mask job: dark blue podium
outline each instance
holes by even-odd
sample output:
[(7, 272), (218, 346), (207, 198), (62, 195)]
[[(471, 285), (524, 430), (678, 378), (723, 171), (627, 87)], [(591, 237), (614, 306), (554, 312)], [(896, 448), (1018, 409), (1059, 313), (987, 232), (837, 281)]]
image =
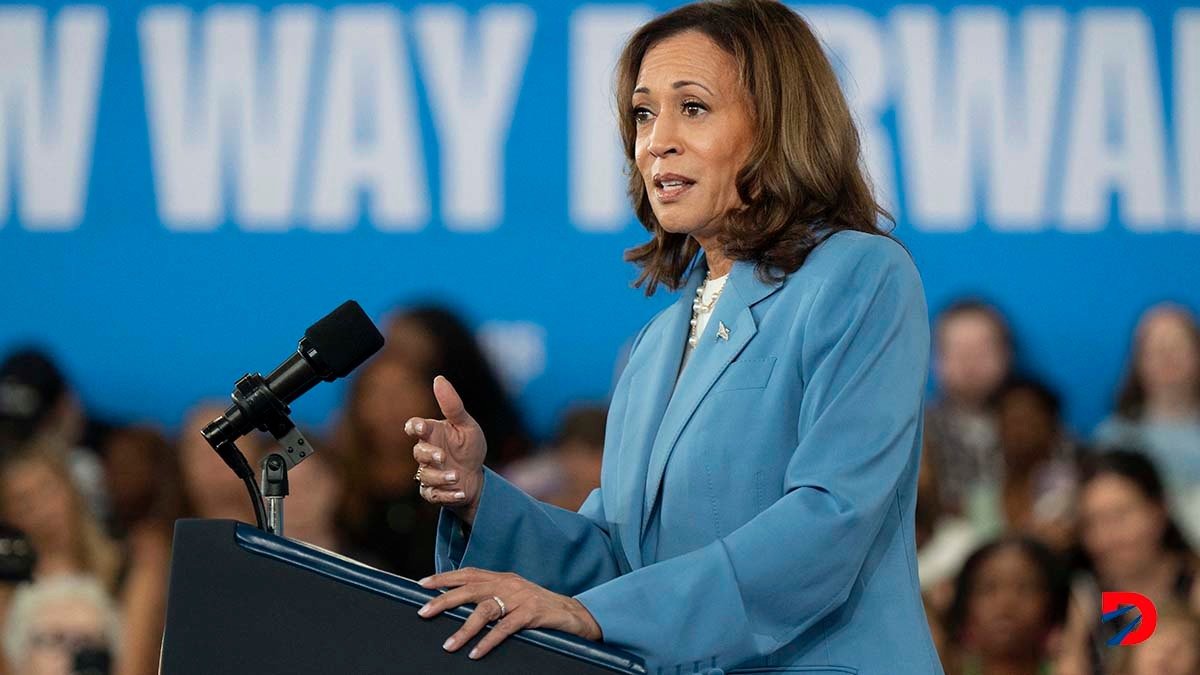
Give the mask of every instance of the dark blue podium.
[(621, 673), (643, 675), (646, 671), (637, 657), (557, 631), (529, 630), (515, 634), (481, 660), (467, 659), (468, 646), (450, 655), (440, 645), (470, 614), (462, 607), (426, 621), (415, 611), (436, 594), (405, 578), (379, 571), (333, 554), (229, 520), (179, 520), (175, 529), (168, 601), (160, 671), (163, 675), (267, 674), (484, 673), (523, 675), (542, 673), (581, 675)]

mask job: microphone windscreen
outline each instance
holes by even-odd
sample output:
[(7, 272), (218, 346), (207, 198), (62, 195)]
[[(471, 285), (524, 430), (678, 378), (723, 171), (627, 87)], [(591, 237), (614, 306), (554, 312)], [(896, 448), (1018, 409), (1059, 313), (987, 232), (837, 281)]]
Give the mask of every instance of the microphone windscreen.
[(335, 378), (345, 377), (381, 348), (384, 343), (384, 338), (375, 325), (356, 301), (348, 300), (305, 331), (309, 346), (316, 350), (319, 360), (329, 368), (328, 376)]

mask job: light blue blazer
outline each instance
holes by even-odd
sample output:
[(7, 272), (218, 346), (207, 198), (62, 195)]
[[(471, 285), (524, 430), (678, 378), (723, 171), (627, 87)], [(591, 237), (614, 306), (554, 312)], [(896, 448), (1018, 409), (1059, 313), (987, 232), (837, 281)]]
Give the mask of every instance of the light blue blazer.
[(654, 317), (636, 337), (608, 412), (601, 484), (576, 513), (538, 502), (488, 470), (474, 526), (467, 541), (455, 516), (444, 510), (439, 524), (436, 565), (439, 572), (466, 566), (513, 572), (560, 593), (575, 596), (597, 620), (606, 642), (643, 656), (651, 673), (775, 673), (903, 675), (941, 673), (920, 596), (915, 555), (914, 515), (929, 342), (928, 317), (920, 278), (907, 252), (890, 238), (845, 230), (827, 239), (781, 285), (759, 282), (751, 264), (736, 261), (711, 318), (676, 382), (689, 324), (692, 299), (707, 270), (701, 258), (675, 303)]

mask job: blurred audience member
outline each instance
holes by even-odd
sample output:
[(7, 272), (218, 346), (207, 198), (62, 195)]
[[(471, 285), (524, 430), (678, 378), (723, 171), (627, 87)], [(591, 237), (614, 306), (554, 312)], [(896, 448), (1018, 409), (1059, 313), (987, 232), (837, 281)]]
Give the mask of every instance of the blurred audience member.
[(420, 498), (414, 476), (417, 466), (412, 454), (413, 440), (403, 431), (402, 422), (409, 416), (441, 417), (424, 373), (414, 368), (410, 361), (386, 351), (364, 365), (349, 385), (347, 401), (338, 431), (338, 450), (346, 463), (347, 477), (340, 511), (341, 523), (353, 547), (371, 552), (388, 570), (413, 578), (421, 578), (433, 571), (433, 548), (439, 509)]
[(307, 431), (306, 436), (320, 451), (309, 456), (298, 466), (288, 471), (289, 494), (285, 501), (284, 534), (289, 538), (305, 542), (352, 558), (376, 567), (383, 566), (383, 562), (367, 550), (355, 548), (350, 542), (338, 522), (338, 510), (345, 497), (345, 469), (343, 460), (334, 448), (329, 447)]
[[(402, 311), (392, 317), (387, 326), (387, 350), (391, 355), (409, 362), (431, 401), (432, 379), (439, 374), (449, 379), (462, 398), (465, 406), (480, 425), (487, 441), (487, 464), (495, 469), (528, 455), (533, 445), (518, 408), (504, 388), (495, 368), (488, 360), (475, 337), (462, 320), (446, 309), (434, 306), (421, 306)], [(401, 421), (413, 415), (400, 409)]]
[(36, 554), (35, 579), (67, 574), (94, 576), (110, 591), (116, 588), (121, 564), (119, 548), (104, 532), (71, 479), (65, 463), (58, 457), (36, 452), (24, 452), (7, 456), (0, 467), (0, 518), (26, 534)]
[(510, 464), (504, 472), (505, 477), (530, 495), (544, 502), (574, 511), (578, 510), (591, 492), (599, 487), (607, 412), (602, 406), (582, 406), (567, 411), (551, 445), (535, 456)]
[(944, 630), (936, 619), (948, 612), (954, 593), (954, 581), (964, 562), (981, 542), (981, 537), (968, 519), (941, 508), (937, 472), (928, 452), (922, 452), (918, 477), (915, 528), (919, 580), (934, 636), (944, 635)]
[[(187, 512), (190, 517), (237, 520), (251, 524), (255, 523), (253, 508), (245, 485), (231, 470), (200, 434), (201, 429), (226, 410), (227, 405), (215, 400), (196, 404), (185, 416), (180, 429), (179, 454), (183, 491)], [(259, 459), (268, 447), (269, 437), (253, 432), (236, 442), (252, 466), (257, 468)]]
[(1114, 671), (1114, 675), (1200, 675), (1200, 616), (1186, 607), (1174, 603), (1164, 607), (1157, 607), (1157, 626), (1151, 638), (1137, 645), (1121, 649), (1121, 663)]
[(116, 429), (108, 435), (103, 446), (104, 473), (111, 506), (111, 529), (115, 536), (122, 538), (139, 527), (150, 524), (169, 528), (183, 512), (182, 481), (177, 453), (165, 436), (155, 428), (147, 426), (129, 426)]
[(113, 512), (112, 529), (124, 544), (125, 568), (120, 595), (126, 633), (121, 672), (127, 675), (156, 673), (160, 640), (164, 624), (173, 521), (182, 515), (184, 510), (178, 457), (168, 441), (160, 432), (150, 427), (132, 426), (115, 430), (105, 439), (104, 454), (107, 482)]
[[(13, 674), (25, 675), (72, 675), (82, 651), (90, 652), (90, 663), (105, 662), (118, 651), (121, 629), (116, 608), (101, 584), (91, 577), (60, 576), (23, 586), (16, 592), (4, 631), (4, 648)], [(118, 668), (114, 672), (125, 672)]]
[[(31, 580), (35, 561), (32, 546), (24, 533), (5, 524), (0, 524), (0, 636), (4, 635), (8, 611), (14, 593), (18, 586)], [(2, 641), (0, 641), (0, 675), (7, 675), (7, 658), (5, 654)]]
[(1026, 537), (1017, 536), (999, 539), (985, 545), (968, 558), (957, 580), (954, 601), (947, 618), (948, 646), (943, 657), (946, 675), (1050, 675), (1066, 612), (1068, 593), (1067, 577), (1053, 554), (1038, 541)]
[(1181, 306), (1165, 303), (1151, 308), (1142, 317), (1135, 332), (1132, 353), (1118, 398), (1116, 411), (1096, 429), (1095, 444), (1104, 447), (1119, 446), (1137, 448), (1147, 453), (1162, 472), (1172, 504), (1182, 526), (1193, 541), (1200, 541), (1200, 328), (1194, 315)]
[(996, 449), (996, 426), (991, 401), (994, 394), (1011, 373), (1014, 347), (1008, 323), (998, 309), (979, 300), (961, 300), (951, 305), (938, 316), (934, 327), (934, 374), (938, 389), (927, 409), (925, 431), (926, 449), (938, 471), (941, 508), (954, 513), (962, 513), (970, 490), (978, 483), (995, 483), (1001, 472), (1001, 459)]
[(1079, 499), (1080, 535), (1086, 568), (1074, 580), (1064, 662), (1060, 665), (1061, 675), (1083, 675), (1092, 673), (1098, 664), (1104, 672), (1112, 672), (1116, 650), (1106, 648), (1104, 643), (1122, 628), (1124, 619), (1101, 624), (1100, 595), (1102, 591), (1132, 591), (1146, 596), (1158, 607), (1179, 603), (1196, 611), (1200, 606), (1200, 584), (1195, 583), (1200, 562), (1171, 518), (1161, 480), (1152, 462), (1141, 453), (1115, 450), (1087, 458), (1083, 464)]
[(997, 392), (995, 407), (997, 414), (999, 448), (1003, 463), (998, 482), (977, 485), (971, 492), (967, 510), (974, 527), (983, 537), (993, 537), (1009, 531), (1021, 532), (1035, 537), (1058, 553), (1065, 553), (1074, 541), (1076, 474), (1073, 449), (1060, 423), (1060, 399), (1044, 384), (1031, 378), (1013, 378)]
[(36, 449), (63, 458), (70, 470), (70, 474), (85, 497), (92, 512), (102, 519), (107, 516), (108, 503), (104, 489), (103, 467), (96, 453), (83, 444), (88, 425), (82, 406), (58, 367), (45, 353), (32, 348), (13, 351), (0, 365), (0, 440), (11, 446)]

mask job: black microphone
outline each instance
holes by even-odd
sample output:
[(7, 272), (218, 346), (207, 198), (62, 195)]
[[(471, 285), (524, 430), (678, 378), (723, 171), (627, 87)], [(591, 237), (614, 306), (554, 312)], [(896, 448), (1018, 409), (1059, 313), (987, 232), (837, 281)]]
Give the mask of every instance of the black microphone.
[(245, 471), (244, 459), (239, 461), (223, 448), (255, 429), (269, 432), (274, 421), (290, 413), (289, 404), (321, 381), (333, 381), (347, 375), (379, 350), (385, 339), (357, 302), (349, 300), (308, 328), (298, 344), (298, 349), (264, 379), (259, 373), (248, 374), (239, 380), (232, 396), (235, 404), (200, 432), (239, 476)]

